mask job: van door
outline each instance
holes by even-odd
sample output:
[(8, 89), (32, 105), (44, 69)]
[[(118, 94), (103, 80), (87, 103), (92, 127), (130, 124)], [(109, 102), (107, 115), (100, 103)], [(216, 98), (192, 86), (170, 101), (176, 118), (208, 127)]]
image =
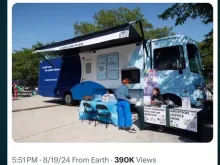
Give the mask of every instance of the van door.
[(161, 87), (161, 92), (178, 94), (184, 91), (184, 87), (183, 82), (184, 84), (185, 68), (186, 68), (185, 64), (183, 46), (181, 45), (171, 45), (173, 46), (154, 47), (152, 54), (153, 54), (153, 68), (157, 70), (158, 81), (160, 89)]

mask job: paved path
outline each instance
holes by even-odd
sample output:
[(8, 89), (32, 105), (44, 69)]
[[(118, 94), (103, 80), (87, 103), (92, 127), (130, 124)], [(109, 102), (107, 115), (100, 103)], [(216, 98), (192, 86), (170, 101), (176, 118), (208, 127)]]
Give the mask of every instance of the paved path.
[[(94, 122), (89, 125), (87, 121), (82, 122), (78, 120), (78, 107), (69, 106), (65, 106), (61, 105), (61, 106), (37, 109), (33, 110), (17, 112), (12, 113), (12, 132), (13, 139), (17, 142), (172, 142), (176, 143), (180, 142), (185, 141), (189, 142), (190, 140), (183, 137), (175, 132), (163, 133), (156, 132), (155, 130), (149, 130), (139, 131), (136, 133), (131, 133), (124, 131), (119, 131), (115, 126), (111, 125), (106, 129), (104, 124), (98, 124), (97, 127), (94, 127)], [(24, 100), (20, 102), (25, 102), (28, 104), (36, 105), (41, 101), (39, 100), (35, 103), (29, 102), (24, 99)], [(137, 123), (136, 119), (136, 115), (133, 115), (134, 123)], [(22, 107), (29, 107), (27, 105)]]
[(15, 100), (12, 100), (12, 111), (17, 111), (29, 109), (40, 108), (53, 106), (57, 106), (61, 104), (61, 101), (59, 99), (55, 99), (46, 97), (42, 97), (38, 95), (30, 97), (27, 97), (19, 98)]

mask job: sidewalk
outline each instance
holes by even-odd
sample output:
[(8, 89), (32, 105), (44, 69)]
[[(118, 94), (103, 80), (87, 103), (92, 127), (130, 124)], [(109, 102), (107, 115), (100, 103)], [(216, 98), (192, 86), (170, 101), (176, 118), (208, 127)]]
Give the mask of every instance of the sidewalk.
[(58, 106), (62, 104), (62, 101), (60, 99), (56, 99), (52, 98), (44, 97), (37, 95), (36, 96), (28, 97), (26, 97), (15, 99), (12, 100), (12, 111), (14, 112), (26, 110), (41, 108), (51, 107), (56, 106)]
[[(151, 143), (155, 142), (170, 143), (181, 143), (180, 136), (170, 133), (161, 133), (154, 130), (148, 129), (150, 130), (137, 131), (137, 133), (130, 133), (127, 131), (119, 131), (118, 128), (111, 124), (106, 128), (106, 125), (103, 123), (98, 123), (95, 127), (95, 123), (94, 121), (89, 124), (88, 120), (81, 122), (78, 115), (78, 107), (70, 106), (59, 106), (55, 107), (35, 110), (31, 111), (25, 111), (17, 113), (12, 113), (12, 137), (15, 142), (30, 143), (28, 142), (35, 143), (73, 143), (71, 142), (78, 143), (95, 143), (99, 142), (104, 143), (125, 143), (123, 142), (132, 143)], [(133, 115), (133, 122), (135, 122), (135, 115)], [(138, 129), (134, 123), (134, 127), (138, 130)]]

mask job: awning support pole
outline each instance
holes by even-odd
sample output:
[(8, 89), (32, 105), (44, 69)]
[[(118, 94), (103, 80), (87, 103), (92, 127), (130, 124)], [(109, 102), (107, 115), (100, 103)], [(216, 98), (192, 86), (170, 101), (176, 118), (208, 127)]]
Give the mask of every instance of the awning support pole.
[(152, 70), (153, 65), (151, 64), (153, 63), (152, 60), (152, 40), (150, 38), (150, 44), (149, 42), (150, 50), (150, 67)]
[(143, 41), (144, 47), (144, 48), (146, 51), (147, 57), (149, 57), (148, 54), (146, 46), (146, 42), (145, 38), (142, 24), (141, 20), (139, 20), (130, 22), (128, 23), (131, 24), (137, 23), (135, 24), (139, 23), (140, 28)]
[(46, 62), (54, 68), (54, 65), (50, 63), (50, 61), (45, 58), (42, 54), (38, 53), (37, 54), (43, 58)]
[[(145, 70), (146, 63), (146, 60), (144, 50), (145, 49), (147, 57), (149, 57), (147, 50), (145, 37), (144, 34), (143, 28), (141, 20), (136, 20), (138, 21), (133, 21), (128, 24), (131, 24), (136, 23), (137, 24), (138, 23), (140, 28), (143, 41), (143, 58), (144, 56), (143, 62), (143, 66)], [(151, 66), (150, 67), (151, 69)]]
[(142, 36), (143, 40), (143, 55), (144, 57), (143, 62), (144, 60), (143, 65), (144, 70), (146, 66), (146, 60), (144, 50), (145, 49), (147, 57), (148, 57), (148, 54), (146, 46), (146, 42), (143, 30), (143, 27), (141, 21), (139, 21), (139, 24)]

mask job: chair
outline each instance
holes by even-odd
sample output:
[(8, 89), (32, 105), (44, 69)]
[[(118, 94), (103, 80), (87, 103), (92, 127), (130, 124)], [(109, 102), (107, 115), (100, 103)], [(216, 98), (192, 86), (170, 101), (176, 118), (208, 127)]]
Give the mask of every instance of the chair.
[[(92, 118), (91, 117), (92, 113), (95, 113), (95, 110), (93, 110), (90, 104), (86, 102), (83, 103), (84, 109), (84, 110), (81, 122), (83, 122), (83, 120), (85, 113), (89, 115), (89, 125)], [(93, 118), (93, 120), (94, 120), (94, 119)]]
[[(99, 120), (98, 118), (101, 117), (103, 117), (107, 119), (108, 121), (110, 119), (111, 121), (111, 114), (106, 106), (101, 104), (97, 104), (96, 107), (97, 114), (96, 117), (97, 120), (96, 119), (95, 124), (96, 127), (96, 121), (97, 121), (98, 121), (99, 124)], [(109, 124), (109, 122), (106, 122), (106, 130)]]

